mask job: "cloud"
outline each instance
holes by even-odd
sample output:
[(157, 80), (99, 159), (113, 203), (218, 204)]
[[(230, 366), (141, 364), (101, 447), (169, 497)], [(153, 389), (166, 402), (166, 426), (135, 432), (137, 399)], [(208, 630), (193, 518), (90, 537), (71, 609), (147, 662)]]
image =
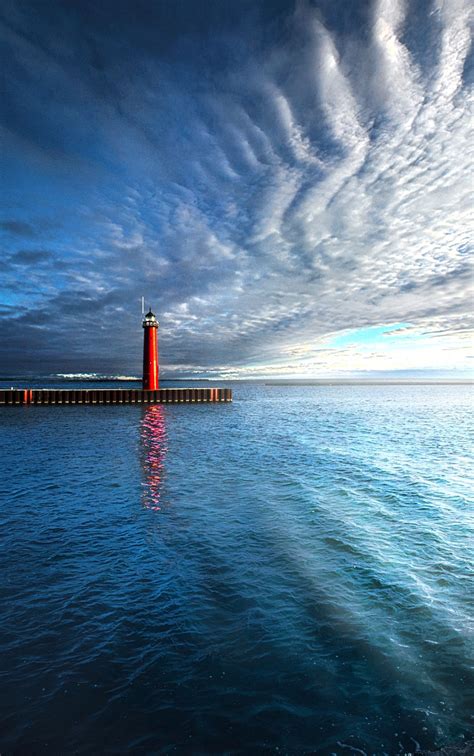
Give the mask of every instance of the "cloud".
[[(10, 203), (12, 218), (4, 223), (9, 263), (3, 295), (6, 305), (29, 303), (50, 338), (47, 358), (55, 369), (138, 371), (140, 360), (139, 298), (144, 293), (160, 314), (161, 355), (169, 370), (245, 375), (310, 374), (399, 368), (467, 370), (465, 342), (458, 340), (471, 326), (469, 247), (470, 235), (470, 93), (465, 73), (469, 47), (468, 4), (459, 0), (421, 4), (376, 0), (351, 11), (341, 2), (279, 3), (275, 9), (244, 4), (231, 22), (213, 6), (197, 14), (193, 4), (184, 2), (166, 21), (150, 3), (150, 19), (119, 7), (112, 31), (105, 25), (106, 14), (86, 4), (72, 23), (71, 11), (60, 5), (38, 11), (35, 5), (10, 6), (2, 29), (10, 52), (5, 128), (12, 147), (7, 161), (12, 190)], [(326, 346), (335, 333), (402, 322), (424, 337), (418, 353), (407, 340), (389, 348), (387, 338), (372, 352), (356, 347), (342, 351)], [(15, 366), (18, 355), (9, 339), (19, 321), (9, 307), (0, 316), (7, 363)], [(38, 217), (49, 218), (48, 253), (22, 243), (36, 237)], [(31, 331), (23, 352), (29, 365), (44, 363), (38, 333)], [(29, 271), (26, 280), (18, 282), (15, 271), (20, 261)], [(74, 323), (74, 338), (66, 344), (64, 337)], [(114, 322), (113, 343), (104, 323)]]
[(17, 236), (26, 237), (33, 237), (36, 235), (36, 231), (31, 224), (19, 221), (9, 220), (11, 221), (5, 221), (0, 223), (0, 228), (4, 231)]
[(28, 266), (32, 264), (38, 265), (48, 263), (53, 259), (53, 253), (47, 250), (35, 249), (24, 249), (18, 251), (11, 255), (8, 261), (11, 264), (19, 266)]

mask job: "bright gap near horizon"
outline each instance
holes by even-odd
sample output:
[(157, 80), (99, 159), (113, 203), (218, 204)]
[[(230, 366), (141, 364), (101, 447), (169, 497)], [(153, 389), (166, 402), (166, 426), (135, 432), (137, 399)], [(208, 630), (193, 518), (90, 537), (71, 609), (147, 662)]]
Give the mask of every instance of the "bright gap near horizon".
[[(67, 8), (38, 19), (12, 4), (4, 35), (11, 52), (11, 109), (29, 114), (29, 132), (18, 116), (9, 122), (4, 160), (11, 185), (2, 227), (6, 252), (0, 321), (3, 368), (68, 373), (140, 374), (141, 334), (137, 301), (145, 291), (160, 319), (160, 350), (164, 375), (207, 377), (472, 377), (472, 272), (469, 259), (472, 168), (469, 8), (462, 0), (421, 4), (382, 0), (372, 3), (362, 26), (355, 16), (346, 28), (336, 24), (327, 3), (300, 2), (283, 13), (284, 35), (259, 14), (244, 13), (234, 28), (212, 27), (208, 36), (191, 24), (187, 34), (175, 30), (165, 53), (146, 44), (145, 27), (139, 18), (129, 18), (129, 32), (117, 25), (104, 37), (99, 15), (78, 18), (101, 57), (101, 66), (92, 67), (67, 22)], [(45, 91), (56, 92), (43, 109)]]

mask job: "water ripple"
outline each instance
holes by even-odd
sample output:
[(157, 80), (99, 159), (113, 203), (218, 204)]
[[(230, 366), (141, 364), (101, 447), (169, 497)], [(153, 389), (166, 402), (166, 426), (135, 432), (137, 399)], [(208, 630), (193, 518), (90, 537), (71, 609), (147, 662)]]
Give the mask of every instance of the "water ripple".
[(0, 483), (2, 580), (0, 587), (2, 752), (24, 753), (249, 753), (394, 754), (434, 748), (474, 735), (469, 696), (474, 682), (472, 535), (474, 531), (469, 455), (472, 391), (465, 387), (259, 387), (239, 384), (233, 405), (199, 406), (18, 407), (1, 409), (3, 478)]

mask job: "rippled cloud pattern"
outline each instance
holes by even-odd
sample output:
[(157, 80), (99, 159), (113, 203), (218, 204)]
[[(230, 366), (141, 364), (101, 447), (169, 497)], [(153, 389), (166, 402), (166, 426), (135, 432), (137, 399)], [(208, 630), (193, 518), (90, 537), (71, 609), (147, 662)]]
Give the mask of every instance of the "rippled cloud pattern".
[[(468, 3), (461, 0), (347, 2), (265, 2), (156, 4), (143, 0), (132, 10), (127, 2), (66, 4), (4, 3), (0, 18), (5, 57), (6, 99), (1, 113), (6, 194), (2, 212), (3, 259), (0, 323), (4, 370), (138, 372), (140, 367), (139, 298), (145, 293), (160, 314), (164, 369), (171, 375), (235, 377), (357, 375), (468, 375), (471, 337), (469, 244), (472, 177), (470, 128), (472, 75)], [(334, 340), (355, 331), (360, 335), (341, 347)], [(367, 341), (365, 329), (382, 328), (379, 339)]]

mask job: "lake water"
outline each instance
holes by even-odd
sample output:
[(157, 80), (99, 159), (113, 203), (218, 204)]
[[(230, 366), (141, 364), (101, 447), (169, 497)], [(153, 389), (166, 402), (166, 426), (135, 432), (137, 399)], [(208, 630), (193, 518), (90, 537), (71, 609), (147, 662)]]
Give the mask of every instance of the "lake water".
[(282, 387), (235, 384), (233, 405), (1, 407), (0, 618), (2, 753), (240, 753), (401, 754), (473, 737), (473, 562), (474, 519), (470, 487), (473, 389), (465, 386), (346, 386)]

